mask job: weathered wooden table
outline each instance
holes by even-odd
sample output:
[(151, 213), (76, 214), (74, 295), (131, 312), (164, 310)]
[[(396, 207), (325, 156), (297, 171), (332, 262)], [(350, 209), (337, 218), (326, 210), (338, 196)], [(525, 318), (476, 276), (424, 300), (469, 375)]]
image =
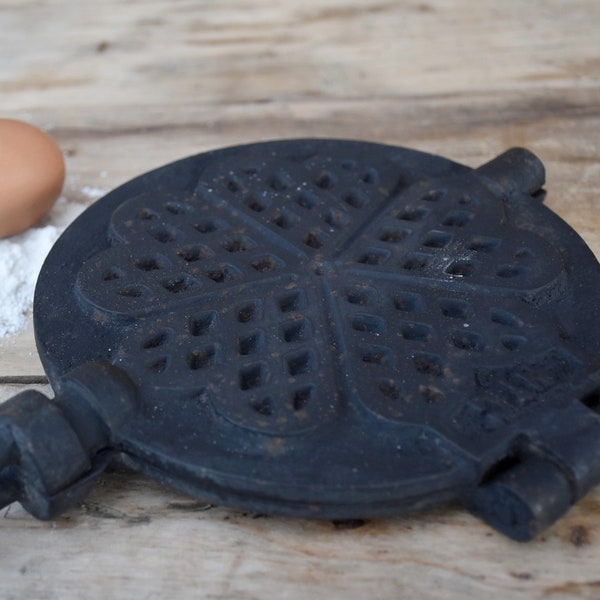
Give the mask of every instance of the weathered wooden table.
[[(0, 1), (0, 116), (25, 119), (48, 130), (65, 152), (69, 172), (64, 194), (71, 201), (91, 203), (89, 188), (110, 189), (136, 175), (177, 158), (225, 145), (273, 138), (319, 136), (363, 139), (415, 147), (476, 167), (511, 145), (524, 145), (540, 156), (547, 166), (547, 204), (574, 226), (600, 258), (600, 4), (594, 0), (477, 2), (462, 0), (430, 0), (426, 2), (377, 2), (354, 0), (310, 0), (274, 3), (268, 0), (102, 2)], [(525, 545), (509, 541), (461, 510), (440, 510), (416, 516), (368, 522), (353, 528), (331, 523), (261, 517), (213, 507), (163, 489), (134, 473), (107, 474), (84, 504), (49, 524), (34, 520), (15, 503), (0, 514), (0, 598), (68, 599), (73, 598), (375, 598), (600, 598), (600, 489), (595, 490), (543, 536)], [(46, 390), (30, 327), (16, 337), (0, 340), (0, 401), (31, 385)]]

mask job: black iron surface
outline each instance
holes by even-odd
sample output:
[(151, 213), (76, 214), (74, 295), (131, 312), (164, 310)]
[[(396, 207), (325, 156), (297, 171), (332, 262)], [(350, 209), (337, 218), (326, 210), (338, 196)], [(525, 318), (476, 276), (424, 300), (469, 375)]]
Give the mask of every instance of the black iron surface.
[(57, 394), (55, 402), (28, 391), (2, 406), (0, 426), (0, 502), (18, 499), (35, 515), (47, 519), (79, 500), (114, 455), (162, 482), (215, 502), (257, 511), (320, 518), (356, 518), (394, 514), (459, 501), (514, 539), (529, 539), (552, 522), (600, 480), (600, 266), (578, 235), (543, 205), (544, 168), (527, 150), (513, 149), (475, 170), (438, 157), (391, 146), (335, 140), (293, 140), (230, 148), (185, 159), (135, 179), (94, 204), (62, 236), (47, 259), (36, 289), (35, 324), (39, 353)]

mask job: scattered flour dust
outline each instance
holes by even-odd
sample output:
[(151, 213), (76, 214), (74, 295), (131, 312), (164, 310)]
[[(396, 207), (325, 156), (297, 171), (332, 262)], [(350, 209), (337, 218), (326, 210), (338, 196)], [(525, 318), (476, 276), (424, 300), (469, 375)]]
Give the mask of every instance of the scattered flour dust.
[(84, 186), (81, 191), (85, 195), (90, 199), (95, 200), (105, 195), (107, 191), (105, 189), (92, 186)]
[(14, 335), (26, 326), (31, 315), (35, 285), (41, 266), (52, 246), (62, 232), (87, 206), (70, 202), (61, 196), (48, 216), (37, 227), (31, 228), (20, 234), (8, 238), (0, 239), (0, 338)]

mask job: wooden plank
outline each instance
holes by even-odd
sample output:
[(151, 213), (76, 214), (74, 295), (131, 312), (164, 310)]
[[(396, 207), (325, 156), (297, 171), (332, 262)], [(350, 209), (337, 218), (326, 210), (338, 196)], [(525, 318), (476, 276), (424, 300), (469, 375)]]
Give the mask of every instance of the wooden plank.
[(3, 35), (0, 40), (0, 55), (12, 57), (2, 64), (2, 108), (18, 111), (85, 106), (110, 107), (161, 105), (166, 113), (175, 105), (192, 102), (199, 106), (313, 99), (336, 99), (414, 98), (421, 95), (511, 91), (517, 96), (524, 90), (538, 89), (541, 96), (549, 87), (596, 88), (598, 69), (597, 25), (600, 18), (599, 3), (588, 0), (572, 0), (567, 7), (559, 0), (546, 1), (542, 6), (517, 1), (472, 3), (467, 0), (440, 0), (420, 2), (341, 0), (306, 0), (301, 3), (273, 3), (268, 0), (232, 0), (227, 3), (107, 0), (99, 5), (71, 2), (43, 4), (32, 1), (8, 4), (0, 14)]

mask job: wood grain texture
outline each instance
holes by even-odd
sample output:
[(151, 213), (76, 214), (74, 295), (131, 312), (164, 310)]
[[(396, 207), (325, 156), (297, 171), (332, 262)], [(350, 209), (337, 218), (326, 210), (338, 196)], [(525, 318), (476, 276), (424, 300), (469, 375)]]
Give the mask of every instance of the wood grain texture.
[[(363, 139), (412, 147), (444, 156), (475, 167), (514, 144), (529, 147), (547, 167), (547, 204), (576, 229), (600, 259), (600, 4), (594, 0), (547, 0), (543, 2), (443, 0), (414, 1), (310, 0), (275, 3), (269, 0), (135, 1), (79, 2), (75, 0), (0, 2), (0, 116), (24, 119), (44, 128), (58, 141), (66, 156), (68, 176), (64, 194), (68, 199), (89, 204), (86, 186), (109, 190), (135, 176), (170, 161), (213, 148), (257, 140), (317, 136)], [(422, 515), (350, 525), (263, 517), (214, 508), (163, 489), (136, 474), (121, 472), (106, 475), (84, 504), (52, 523), (37, 522), (14, 504), (0, 514), (0, 598), (237, 598), (468, 598), (600, 598), (600, 491), (596, 490), (538, 540), (524, 545), (508, 541), (461, 510), (439, 510)], [(27, 386), (7, 382), (42, 377), (31, 328), (0, 343), (0, 402)]]
[(600, 585), (597, 567), (600, 556), (598, 513), (600, 506), (600, 493), (591, 494), (542, 537), (526, 545), (509, 541), (460, 510), (444, 509), (410, 517), (371, 521), (338, 523), (276, 518), (227, 510), (165, 490), (134, 473), (122, 471), (106, 475), (82, 505), (49, 524), (34, 520), (15, 504), (4, 510), (0, 522), (0, 589), (8, 600), (26, 597), (57, 600), (68, 598), (220, 598), (253, 599), (275, 596), (292, 600), (321, 597), (363, 599), (422, 598), (427, 599), (504, 598), (597, 598)]

